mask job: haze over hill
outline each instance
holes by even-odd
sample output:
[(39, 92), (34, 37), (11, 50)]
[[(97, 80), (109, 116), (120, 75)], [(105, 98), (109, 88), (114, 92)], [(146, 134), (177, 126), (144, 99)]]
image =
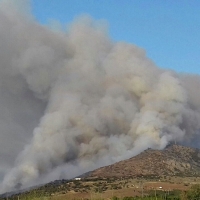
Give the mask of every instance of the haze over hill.
[[(162, 185), (166, 188), (171, 190), (175, 189), (188, 190), (191, 184), (197, 183), (200, 178), (200, 149), (196, 149), (180, 145), (170, 144), (163, 150), (148, 149), (137, 155), (129, 159), (118, 162), (108, 166), (102, 167), (93, 171), (91, 171), (79, 176), (81, 180), (72, 179), (70, 180), (57, 180), (43, 185), (39, 185), (32, 188), (28, 188), (24, 191), (16, 191), (16, 193), (7, 193), (0, 196), (0, 198), (10, 196), (15, 194), (15, 198), (21, 194), (20, 198), (34, 194), (39, 197), (42, 194), (47, 196), (68, 194), (83, 195), (90, 194), (95, 191), (99, 193), (100, 191), (104, 193), (107, 191), (115, 189), (116, 190), (122, 189), (122, 193), (126, 196), (129, 193), (127, 189), (137, 190), (138, 186), (144, 183), (146, 188), (158, 187), (158, 185)], [(141, 188), (139, 188), (139, 192), (141, 192)]]
[[(159, 150), (149, 148), (145, 150), (137, 155), (127, 159), (117, 162), (113, 164), (101, 167), (92, 171), (89, 171), (76, 177), (73, 177), (72, 181), (77, 178), (89, 180), (96, 179), (123, 179), (138, 178), (150, 180), (153, 179), (158, 179), (165, 176), (170, 177), (200, 177), (200, 148), (194, 148), (171, 143), (164, 148), (165, 149)], [(48, 184), (59, 185), (70, 180), (56, 180), (55, 182), (47, 183)]]
[[(145, 51), (134, 45), (121, 42), (115, 43), (109, 38), (102, 24), (86, 17), (75, 20), (66, 32), (53, 31), (36, 23), (29, 14), (20, 12), (27, 9), (23, 6), (26, 0), (16, 1), (1, 1), (0, 8), (0, 40), (1, 44), (0, 59), (0, 152), (0, 173), (4, 178), (0, 192), (12, 191), (18, 186), (26, 187), (56, 179), (71, 178), (81, 173), (134, 156), (148, 148), (161, 149), (165, 148), (168, 143), (175, 140), (180, 143), (198, 146), (198, 139), (200, 135), (200, 95), (198, 91), (200, 84), (200, 78), (196, 75), (181, 75), (171, 71), (166, 71), (159, 68), (145, 55)], [(22, 4), (16, 8), (17, 2)], [(17, 156), (16, 161), (12, 160)]]
[(158, 150), (148, 149), (144, 151), (138, 155), (129, 159), (115, 163), (115, 164), (100, 168), (89, 173), (88, 177), (97, 177), (101, 178), (120, 177), (124, 178), (125, 177), (144, 177), (148, 178), (152, 177), (153, 178), (163, 176), (179, 176), (183, 177), (196, 176), (196, 177), (200, 176), (200, 149), (196, 149), (184, 146), (178, 145), (169, 145), (163, 150)]

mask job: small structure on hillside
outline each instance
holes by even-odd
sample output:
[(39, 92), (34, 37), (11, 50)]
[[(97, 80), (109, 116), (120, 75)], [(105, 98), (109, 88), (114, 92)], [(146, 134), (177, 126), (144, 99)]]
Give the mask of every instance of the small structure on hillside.
[(81, 178), (80, 177), (76, 177), (75, 180), (81, 180)]

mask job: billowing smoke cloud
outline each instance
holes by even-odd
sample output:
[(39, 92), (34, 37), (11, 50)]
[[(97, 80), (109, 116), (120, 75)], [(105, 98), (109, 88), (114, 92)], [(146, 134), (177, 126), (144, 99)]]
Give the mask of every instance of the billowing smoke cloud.
[(101, 25), (87, 17), (75, 21), (66, 32), (52, 31), (38, 24), (26, 13), (26, 18), (6, 2), (1, 3), (0, 12), (0, 130), (0, 176), (4, 178), (1, 188), (1, 192), (13, 190), (20, 183), (23, 187), (60, 178), (70, 178), (87, 171), (133, 156), (150, 147), (158, 149), (164, 148), (169, 142), (174, 141), (192, 145), (199, 136), (200, 122), (200, 95), (197, 90), (200, 86), (200, 76), (179, 75), (174, 72), (157, 68), (153, 62), (146, 57), (145, 51), (133, 45), (124, 43), (115, 43), (110, 40)]

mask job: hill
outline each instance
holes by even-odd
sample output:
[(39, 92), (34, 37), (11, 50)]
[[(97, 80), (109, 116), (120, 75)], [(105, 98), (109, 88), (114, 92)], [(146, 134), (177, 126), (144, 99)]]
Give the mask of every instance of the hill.
[(163, 150), (158, 150), (148, 149), (136, 156), (129, 159), (118, 162), (112, 165), (106, 166), (84, 174), (80, 176), (82, 180), (57, 180), (46, 184), (42, 186), (35, 187), (32, 189), (0, 195), (0, 199), (6, 199), (8, 196), (13, 199), (18, 198), (22, 199), (29, 197), (36, 197), (47, 196), (72, 195), (69, 197), (89, 197), (91, 193), (103, 193), (109, 197), (113, 195), (113, 189), (115, 193), (124, 196), (129, 194), (133, 195), (133, 189), (134, 191), (134, 195), (141, 195), (141, 183), (142, 183), (147, 194), (148, 192), (148, 188), (155, 189), (162, 185), (163, 190), (169, 190), (170, 187), (173, 190), (185, 190), (189, 189), (191, 184), (200, 182), (200, 150), (179, 145), (169, 145)]
[(142, 176), (146, 177), (161, 176), (165, 175), (170, 176), (185, 176), (183, 177), (192, 176), (200, 176), (200, 150), (198, 149), (183, 146), (179, 145), (169, 145), (163, 150), (158, 150), (148, 149), (136, 156), (126, 160), (121, 161), (112, 165), (100, 168), (91, 172), (88, 177), (92, 178), (93, 177), (105, 178), (112, 177), (142, 177)]

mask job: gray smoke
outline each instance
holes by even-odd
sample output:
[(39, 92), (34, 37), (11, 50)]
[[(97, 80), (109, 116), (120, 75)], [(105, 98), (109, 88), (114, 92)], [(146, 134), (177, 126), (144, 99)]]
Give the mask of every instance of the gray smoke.
[[(200, 76), (181, 75), (174, 72), (160, 69), (145, 55), (145, 51), (133, 45), (121, 42), (115, 43), (110, 40), (102, 24), (94, 21), (88, 17), (83, 17), (72, 23), (67, 31), (53, 31), (36, 23), (23, 6), (28, 1), (22, 0), (20, 1), (2, 1), (0, 8), (0, 137), (0, 176), (4, 179), (1, 186), (1, 192), (13, 190), (20, 183), (23, 187), (60, 178), (71, 178), (82, 173), (135, 155), (148, 148), (163, 149), (170, 142), (175, 141), (189, 145), (199, 145), (197, 139), (200, 135), (200, 94), (197, 90), (200, 86)], [(14, 6), (12, 2), (19, 2), (21, 11)]]

